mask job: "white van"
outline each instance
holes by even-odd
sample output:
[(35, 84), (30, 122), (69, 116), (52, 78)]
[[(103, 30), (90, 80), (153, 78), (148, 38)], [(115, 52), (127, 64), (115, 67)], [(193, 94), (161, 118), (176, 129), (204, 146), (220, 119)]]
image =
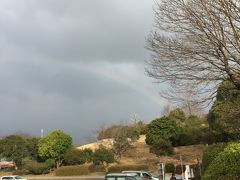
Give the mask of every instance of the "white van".
[(159, 180), (159, 177), (153, 173), (149, 171), (140, 171), (132, 170), (128, 170), (126, 171), (122, 171), (122, 173), (135, 173), (139, 176), (144, 178), (146, 180)]

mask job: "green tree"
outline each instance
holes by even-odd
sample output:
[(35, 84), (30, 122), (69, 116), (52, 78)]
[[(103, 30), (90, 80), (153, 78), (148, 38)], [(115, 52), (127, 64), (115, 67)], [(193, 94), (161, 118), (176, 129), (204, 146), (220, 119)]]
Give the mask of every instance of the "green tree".
[(235, 89), (235, 87), (232, 83), (228, 81), (224, 81), (218, 89), (216, 99), (208, 115), (207, 119), (211, 129), (215, 135), (217, 141), (228, 141), (232, 139), (238, 139), (240, 138), (240, 134), (239, 130), (240, 126), (240, 105), (239, 107), (240, 99), (240, 91)]
[(108, 166), (109, 163), (113, 163), (115, 161), (114, 156), (114, 155), (111, 150), (106, 149), (104, 146), (101, 146), (94, 152), (93, 156), (93, 160), (92, 158), (94, 165), (104, 165), (105, 162)]
[(179, 128), (174, 120), (172, 120), (168, 117), (164, 116), (162, 117), (154, 120), (148, 125), (146, 137), (146, 142), (148, 145), (152, 145), (157, 142), (158, 142), (159, 139), (162, 139), (168, 141), (173, 137), (174, 137), (178, 134), (179, 130)]
[(114, 138), (119, 135), (120, 130), (121, 131), (125, 131), (127, 137), (131, 139), (131, 140), (135, 140), (139, 139), (139, 137), (141, 130), (140, 128), (145, 125), (142, 124), (140, 123), (128, 126), (130, 125), (114, 125), (110, 127), (106, 128), (103, 128), (99, 131), (97, 139), (99, 140), (104, 139), (110, 138)]
[(28, 152), (28, 156), (32, 159), (37, 160), (39, 159), (38, 154), (38, 144), (39, 138), (33, 137), (29, 138), (27, 138), (26, 141), (26, 147)]
[(90, 149), (88, 149), (80, 150), (76, 148), (73, 148), (65, 154), (64, 160), (64, 164), (67, 165), (72, 165), (83, 164), (90, 161), (92, 159), (93, 151)]
[(18, 166), (22, 164), (22, 159), (28, 156), (28, 150), (26, 146), (26, 140), (21, 137), (22, 136), (14, 135), (10, 135), (0, 140), (0, 150), (1, 156), (6, 158), (10, 160), (13, 160), (16, 164)]
[(56, 167), (59, 168), (62, 163), (65, 154), (69, 151), (72, 146), (72, 139), (70, 135), (64, 133), (63, 131), (59, 130), (55, 130), (39, 140), (38, 146), (38, 150), (39, 156), (45, 159), (54, 159), (56, 163)]
[(159, 157), (160, 156), (167, 156), (172, 154), (173, 152), (173, 148), (171, 142), (167, 140), (163, 139), (158, 139), (154, 144), (150, 146), (150, 152), (153, 153)]
[(177, 108), (171, 111), (170, 112), (168, 116), (170, 119), (178, 121), (185, 121), (187, 118), (183, 110), (179, 108)]

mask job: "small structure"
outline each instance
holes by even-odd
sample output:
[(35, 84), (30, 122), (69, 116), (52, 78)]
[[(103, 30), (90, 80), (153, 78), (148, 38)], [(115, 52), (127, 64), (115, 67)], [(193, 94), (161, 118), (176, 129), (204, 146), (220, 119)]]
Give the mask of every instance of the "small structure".
[(12, 168), (15, 169), (16, 167), (15, 163), (12, 161), (1, 160), (0, 163), (0, 169)]

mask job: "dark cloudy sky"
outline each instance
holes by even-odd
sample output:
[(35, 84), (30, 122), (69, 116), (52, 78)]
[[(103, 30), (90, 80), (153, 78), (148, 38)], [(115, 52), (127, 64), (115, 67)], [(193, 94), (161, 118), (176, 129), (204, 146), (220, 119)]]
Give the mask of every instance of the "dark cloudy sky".
[(152, 83), (153, 79), (146, 76), (144, 71), (145, 61), (149, 58), (149, 54), (144, 48), (146, 38), (153, 25), (153, 0), (20, 0), (0, 0), (0, 7), (0, 124), (0, 135), (22, 132), (40, 136), (40, 130), (44, 129), (45, 134), (55, 129), (61, 129), (71, 135), (77, 144), (85, 143), (94, 136), (95, 130), (101, 126), (129, 122), (135, 113), (144, 121), (148, 122), (161, 115), (161, 109), (167, 103), (158, 96), (158, 91), (162, 85)]

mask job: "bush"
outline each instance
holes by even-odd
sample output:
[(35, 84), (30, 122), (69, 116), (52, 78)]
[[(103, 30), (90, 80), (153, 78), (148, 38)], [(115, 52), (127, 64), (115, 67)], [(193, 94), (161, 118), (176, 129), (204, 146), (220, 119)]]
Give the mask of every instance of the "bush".
[(181, 133), (177, 135), (176, 136), (171, 138), (172, 143), (174, 147), (182, 146), (186, 146), (190, 145), (197, 144), (197, 141), (195, 137), (194, 138), (194, 134), (191, 134), (189, 131), (188, 133), (184, 132), (186, 133)]
[(168, 173), (174, 173), (175, 171), (175, 167), (173, 163), (166, 163), (165, 166), (165, 172)]
[(125, 170), (147, 170), (150, 168), (146, 165), (115, 165), (108, 168), (108, 170), (109, 173), (119, 173)]
[(91, 162), (90, 161), (92, 157), (93, 151), (90, 149), (78, 150), (80, 149), (74, 148), (70, 150), (65, 156), (64, 165), (76, 165), (83, 164), (87, 162)]
[(231, 144), (230, 144), (225, 148), (223, 152), (222, 152), (216, 157), (213, 160), (209, 165), (206, 170), (202, 179), (205, 180), (216, 180), (220, 179), (235, 180), (240, 179), (240, 144), (238, 143), (233, 143)]
[(25, 162), (24, 161), (24, 166), (27, 171), (31, 174), (37, 175), (41, 174), (45, 174), (48, 173), (51, 168), (52, 167), (47, 166), (49, 165), (45, 163), (39, 163), (35, 161), (30, 160)]
[(162, 139), (158, 139), (154, 144), (150, 146), (150, 152), (156, 154), (158, 156), (167, 156), (173, 154), (173, 148), (170, 141), (169, 141)]
[(212, 161), (218, 156), (218, 154), (222, 152), (227, 145), (226, 143), (216, 143), (218, 144), (213, 144), (209, 146), (208, 147), (204, 152), (203, 154), (202, 161), (202, 168), (203, 174), (204, 172)]
[(97, 149), (94, 153), (92, 158), (93, 162), (93, 164), (98, 165), (100, 165), (104, 163), (109, 164), (109, 163), (113, 163), (115, 161), (114, 156), (114, 155), (111, 150), (106, 149), (104, 146), (100, 146), (99, 149)]
[(79, 166), (63, 166), (59, 168), (55, 171), (55, 175), (58, 176), (72, 176), (87, 175), (89, 174), (89, 170), (88, 167), (87, 167), (83, 165)]

